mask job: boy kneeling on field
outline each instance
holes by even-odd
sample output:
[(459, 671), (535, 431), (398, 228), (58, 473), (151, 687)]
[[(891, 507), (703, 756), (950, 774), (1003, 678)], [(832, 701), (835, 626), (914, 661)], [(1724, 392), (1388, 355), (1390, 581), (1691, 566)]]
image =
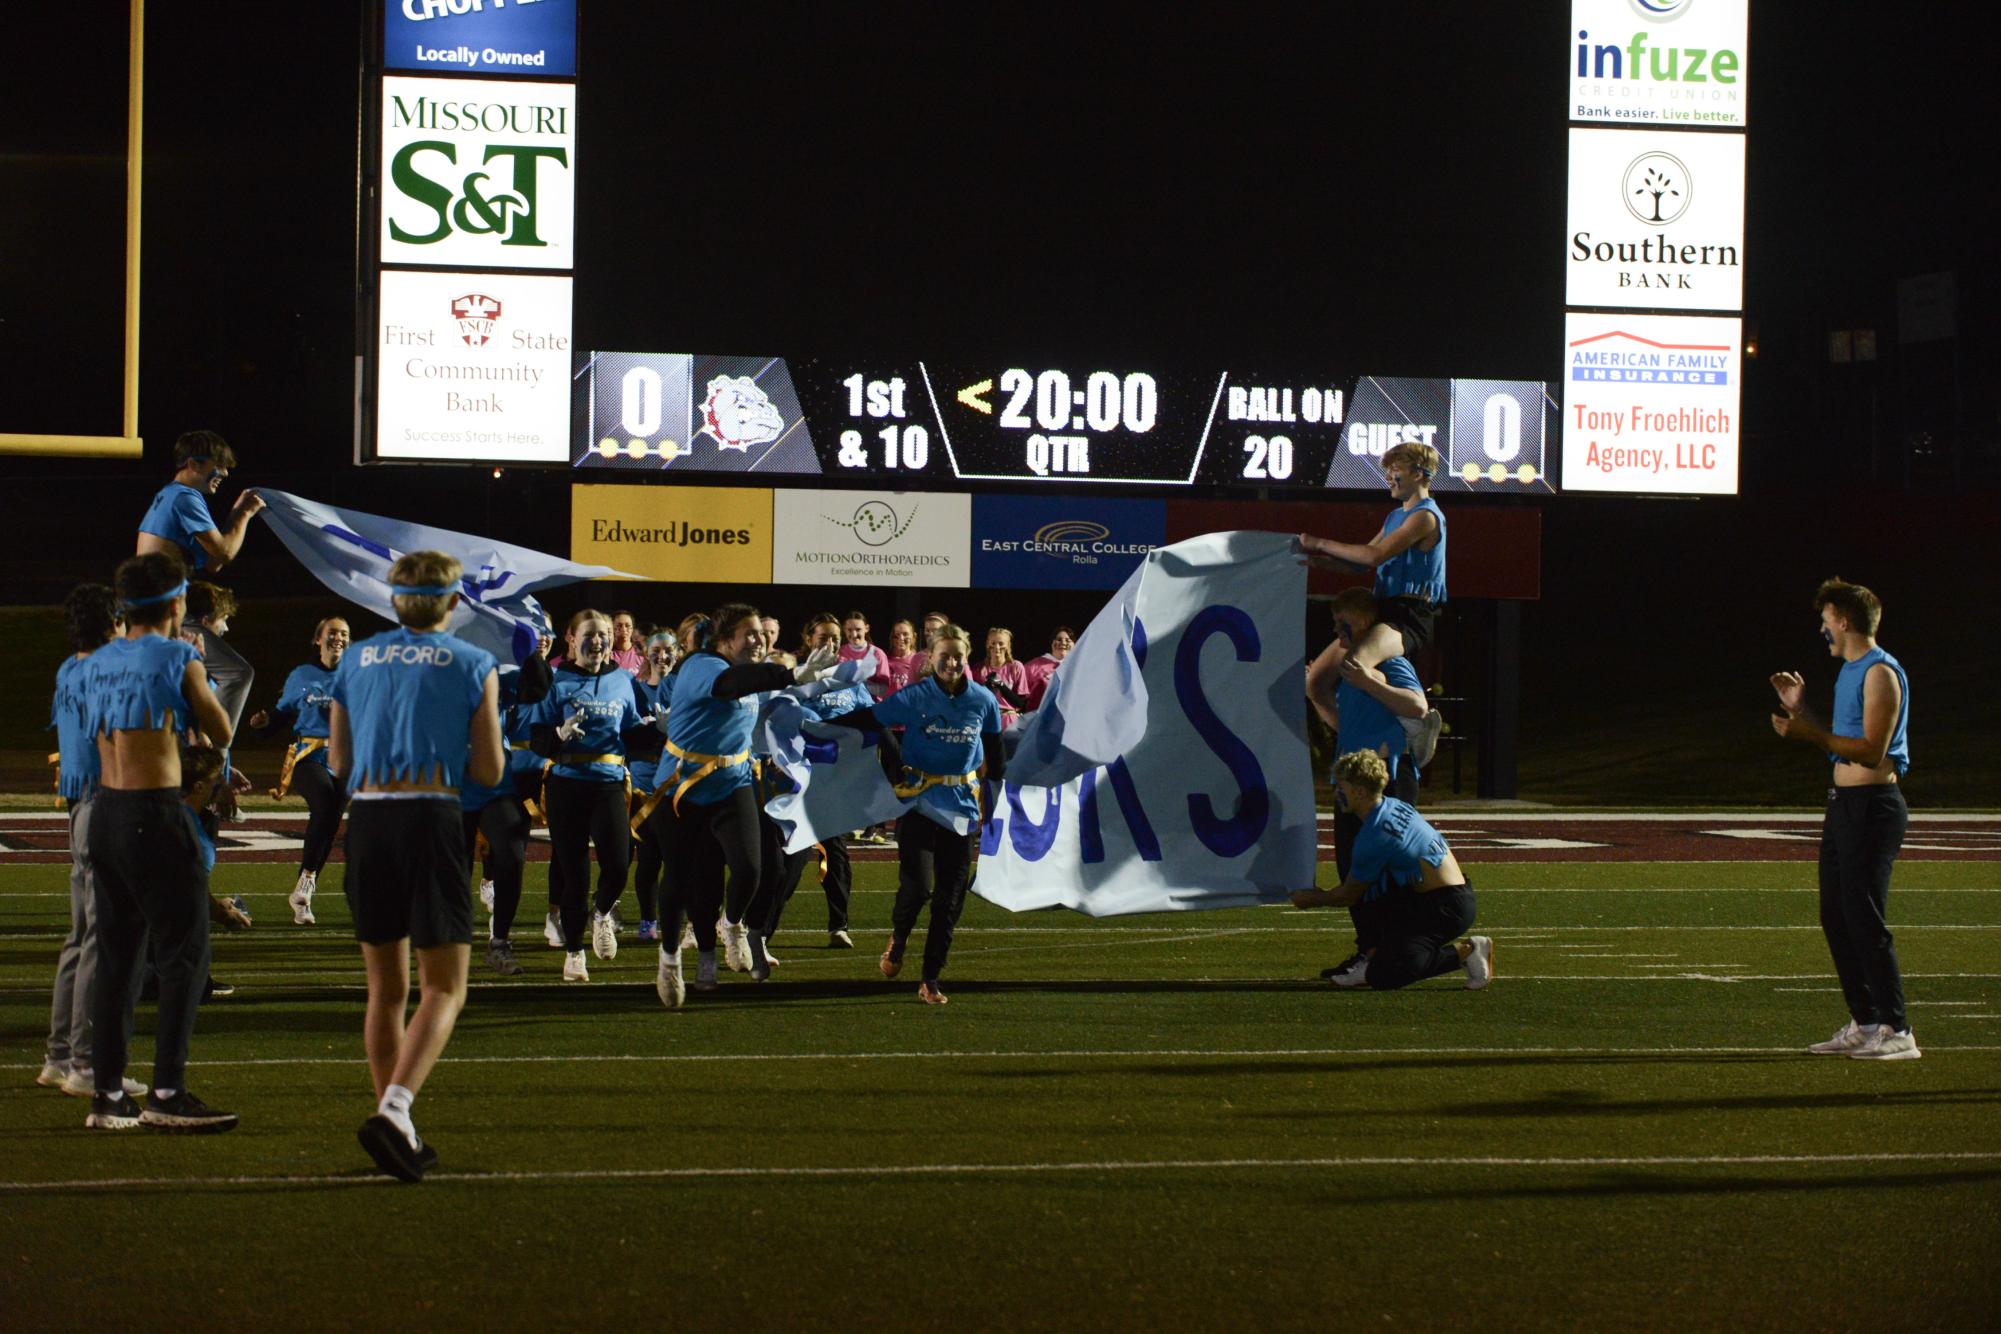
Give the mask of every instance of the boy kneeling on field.
[(1379, 906), (1382, 937), (1370, 956), (1365, 979), (1373, 990), (1395, 989), (1458, 969), (1464, 969), (1467, 989), (1483, 989), (1493, 978), (1494, 947), (1491, 938), (1477, 935), (1456, 939), (1475, 922), (1475, 897), (1447, 843), (1412, 805), (1384, 795), (1389, 773), (1381, 756), (1369, 750), (1340, 755), (1335, 766), (1337, 785), (1350, 813), (1361, 820), (1348, 875), (1336, 890), (1300, 889), (1290, 896), (1295, 907), (1350, 907), (1368, 898)]

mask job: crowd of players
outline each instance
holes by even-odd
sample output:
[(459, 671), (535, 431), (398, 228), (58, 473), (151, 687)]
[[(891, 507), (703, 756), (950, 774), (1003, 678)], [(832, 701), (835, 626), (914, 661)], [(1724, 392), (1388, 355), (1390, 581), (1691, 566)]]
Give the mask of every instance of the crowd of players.
[[(577, 610), (559, 632), (544, 620), (534, 650), (509, 663), (446, 631), (461, 594), (459, 562), (442, 552), (409, 552), (389, 572), (398, 627), (355, 643), (345, 617), (324, 617), (274, 702), (243, 718), (254, 674), (224, 640), (234, 603), (225, 589), (189, 578), (235, 560), (260, 501), (246, 490), (219, 525), (206, 504), (236, 461), (220, 437), (196, 431), (176, 442), (176, 478), (158, 494), (112, 586), (80, 586), (64, 607), (73, 654), (58, 674), (53, 713), (72, 828), (72, 929), (59, 961), (44, 1082), (92, 1099), (91, 1128), (215, 1132), (237, 1122), (186, 1089), (186, 1051), (209, 976), (209, 924), (244, 925), (241, 909), (208, 893), (217, 827), (249, 783), (227, 760), (240, 726), (292, 734), (273, 796), (299, 795), (308, 812), (292, 919), (311, 925), (319, 875), (346, 818), (344, 889), (368, 976), (365, 1047), (378, 1104), (359, 1136), (380, 1169), (414, 1182), (437, 1161), (412, 1124), (411, 1107), (464, 1005), (472, 956), (474, 864), (488, 921), (484, 966), (505, 977), (524, 971), (512, 948), (532, 828), (546, 823), (551, 847), (546, 941), (562, 951), (564, 982), (589, 982), (589, 957), (616, 958), (628, 878), (638, 899), (638, 940), (657, 946), (656, 991), (669, 1010), (716, 986), (722, 966), (767, 980), (782, 912), (810, 864), (818, 863), (832, 948), (851, 948), (847, 838), (790, 853), (765, 806), (787, 780), (754, 752), (759, 700), (790, 691), (821, 721), (867, 734), (907, 812), (895, 824), (899, 882), (880, 973), (894, 979), (928, 904), (918, 999), (944, 1005), (941, 977), (974, 868), (983, 804), (1004, 776), (1010, 733), (1040, 705), (1075, 636), (1059, 626), (1045, 655), (1020, 661), (1008, 629), (989, 628), (980, 647), (943, 612), (893, 624), (882, 647), (862, 612), (810, 616), (788, 649), (777, 621), (742, 601), (646, 630), (626, 611)], [(1356, 930), (1353, 954), (1322, 974), (1339, 986), (1389, 990), (1459, 969), (1474, 990), (1494, 977), (1493, 940), (1473, 934), (1473, 889), (1445, 841), (1415, 808), (1418, 778), (1442, 727), (1411, 661), (1429, 646), (1446, 592), (1446, 520), (1428, 488), (1440, 460), (1428, 446), (1403, 445), (1384, 456), (1393, 511), (1369, 543), (1300, 536), (1302, 558), (1376, 578), (1333, 599), (1335, 639), (1307, 670), (1306, 698), (1340, 736), (1335, 830), (1339, 888), (1298, 890), (1295, 905), (1348, 907)], [(1914, 1056), (1881, 910), (1896, 843), (1885, 839), (1908, 709), (1902, 670), (1876, 646), (1868, 591), (1844, 584), (1817, 600), (1844, 671), (1831, 732), (1804, 713), (1798, 677), (1778, 678), (1780, 734), (1810, 738), (1858, 772), (1872, 806), (1830, 802), (1868, 830), (1869, 884), (1846, 888), (1838, 840), (1823, 868), (1823, 914), (1854, 1020), (1820, 1051)], [(157, 987), (159, 1017), (152, 1088), (125, 1076), (135, 1000), (144, 985)], [(413, 956), (421, 997), (408, 1006)]]

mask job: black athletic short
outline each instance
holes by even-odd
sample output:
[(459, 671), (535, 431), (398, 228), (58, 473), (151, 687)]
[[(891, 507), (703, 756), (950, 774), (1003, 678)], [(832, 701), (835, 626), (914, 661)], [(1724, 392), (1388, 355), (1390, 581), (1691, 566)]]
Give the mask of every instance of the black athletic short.
[(460, 804), (455, 797), (381, 798), (359, 797), (351, 803), (344, 845), (346, 854), (344, 886), (358, 941), (367, 944), (391, 944), (407, 938), (416, 949), (472, 943), (472, 910)]
[(1378, 622), (1396, 628), (1404, 639), (1404, 657), (1413, 656), (1429, 646), (1434, 639), (1437, 614), (1437, 604), (1418, 598), (1400, 597), (1378, 598)]

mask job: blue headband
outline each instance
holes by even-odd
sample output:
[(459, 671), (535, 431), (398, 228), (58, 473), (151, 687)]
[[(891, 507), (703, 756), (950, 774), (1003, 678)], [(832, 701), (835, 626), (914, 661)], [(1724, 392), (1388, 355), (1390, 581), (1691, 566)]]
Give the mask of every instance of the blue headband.
[(172, 588), (160, 594), (143, 598), (121, 600), (122, 606), (128, 609), (135, 609), (141, 607), (166, 603), (186, 593), (188, 586), (188, 580), (184, 579)]
[(457, 584), (449, 585), (409, 586), (391, 585), (391, 597), (408, 595), (419, 596), (439, 596), (457, 593), (461, 590)]

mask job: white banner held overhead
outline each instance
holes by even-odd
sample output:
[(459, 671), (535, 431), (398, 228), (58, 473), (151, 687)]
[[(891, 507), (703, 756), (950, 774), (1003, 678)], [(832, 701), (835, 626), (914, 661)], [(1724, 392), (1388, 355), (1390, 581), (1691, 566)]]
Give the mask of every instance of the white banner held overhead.
[[(1023, 777), (1075, 774), (1054, 788), (1005, 783), (985, 828), (975, 889), (983, 898), (1015, 911), (1062, 905), (1093, 916), (1246, 906), (1278, 900), (1314, 880), (1317, 839), (1313, 787), (1305, 728), (1303, 612), (1306, 580), (1290, 535), (1237, 531), (1192, 539), (1152, 552), (1058, 670), (1053, 700), (1025, 726), (1019, 751)], [(1124, 654), (1092, 637), (1124, 634)], [(1121, 752), (1106, 760), (1097, 747), (1110, 740)], [(1065, 738), (1085, 719), (1094, 722), (1089, 734)]]

